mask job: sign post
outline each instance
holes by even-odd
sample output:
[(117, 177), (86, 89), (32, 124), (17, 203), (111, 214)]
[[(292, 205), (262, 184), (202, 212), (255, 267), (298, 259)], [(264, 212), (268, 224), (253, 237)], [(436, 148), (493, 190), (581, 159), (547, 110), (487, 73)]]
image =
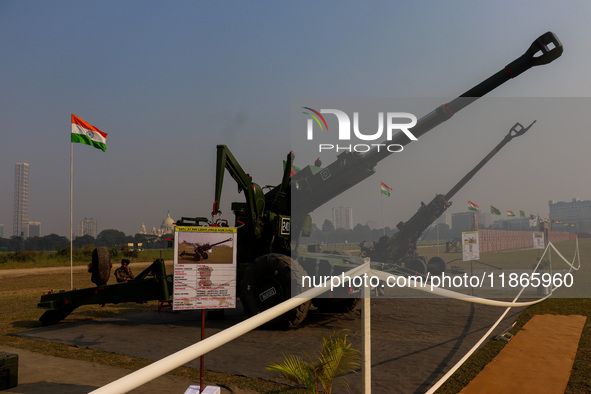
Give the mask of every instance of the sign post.
[[(173, 311), (201, 309), (201, 340), (205, 339), (205, 315), (206, 309), (227, 309), (236, 307), (236, 273), (237, 269), (236, 254), (236, 228), (224, 227), (217, 227), (177, 226), (175, 230), (173, 296)], [(204, 391), (203, 375), (204, 371), (204, 356), (201, 356), (200, 379), (199, 393)]]

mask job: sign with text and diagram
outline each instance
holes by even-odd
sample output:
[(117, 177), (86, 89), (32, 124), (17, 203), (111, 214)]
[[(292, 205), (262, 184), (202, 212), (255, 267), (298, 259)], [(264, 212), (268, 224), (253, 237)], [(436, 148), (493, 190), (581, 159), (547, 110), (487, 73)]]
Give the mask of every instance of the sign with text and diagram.
[(175, 227), (173, 310), (212, 309), (236, 308), (236, 228), (220, 227), (189, 227)]
[(480, 258), (479, 253), (479, 244), (478, 231), (472, 231), (470, 232), (462, 232), (462, 243), (463, 261), (477, 260)]

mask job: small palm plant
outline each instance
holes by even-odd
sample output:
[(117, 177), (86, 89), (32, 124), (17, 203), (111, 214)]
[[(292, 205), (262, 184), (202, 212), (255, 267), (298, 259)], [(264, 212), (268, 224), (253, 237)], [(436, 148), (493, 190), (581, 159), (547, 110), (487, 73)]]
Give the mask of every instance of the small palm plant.
[[(347, 340), (347, 336), (343, 329), (328, 336), (323, 333), (323, 342), (318, 356), (316, 362), (308, 353), (304, 352), (309, 360), (307, 361), (298, 356), (288, 355), (284, 355), (284, 360), (280, 363), (267, 366), (266, 369), (280, 372), (283, 377), (290, 382), (298, 384), (304, 387), (311, 393), (319, 393), (321, 386), (324, 392), (328, 393), (332, 393), (332, 387), (336, 378), (345, 374), (356, 371), (355, 370), (359, 365), (360, 354), (358, 350), (351, 348), (351, 344)], [(348, 387), (348, 383), (345, 378), (341, 383)]]

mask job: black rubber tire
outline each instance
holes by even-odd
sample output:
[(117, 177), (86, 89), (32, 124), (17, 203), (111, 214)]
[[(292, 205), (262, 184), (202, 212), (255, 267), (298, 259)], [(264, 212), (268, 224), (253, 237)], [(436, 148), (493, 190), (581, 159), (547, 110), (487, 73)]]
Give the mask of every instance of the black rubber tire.
[(421, 275), (426, 275), (427, 273), (427, 265), (424, 261), (423, 259), (417, 258), (413, 258), (405, 262), (405, 268), (410, 271), (414, 274), (415, 273)]
[[(280, 254), (268, 254), (258, 258), (248, 267), (240, 284), (240, 296), (246, 315), (253, 316), (285, 301), (292, 297), (292, 285), (296, 291), (295, 295), (301, 292), (301, 278), (307, 274), (298, 262), (288, 256)], [(308, 301), (265, 324), (264, 328), (293, 329), (300, 325), (306, 317), (312, 302)], [(292, 269), (294, 273), (292, 280)]]
[(91, 281), (98, 286), (106, 285), (110, 277), (112, 264), (111, 263), (108, 248), (104, 247), (98, 247), (93, 250), (92, 257), (91, 274), (92, 272)]
[(317, 308), (318, 312), (327, 313), (348, 313), (354, 310), (358, 306), (360, 302), (360, 298), (315, 298), (313, 301), (313, 305)]
[(428, 272), (433, 276), (438, 276), (445, 272), (446, 266), (445, 260), (441, 257), (435, 256), (428, 260), (427, 267)]

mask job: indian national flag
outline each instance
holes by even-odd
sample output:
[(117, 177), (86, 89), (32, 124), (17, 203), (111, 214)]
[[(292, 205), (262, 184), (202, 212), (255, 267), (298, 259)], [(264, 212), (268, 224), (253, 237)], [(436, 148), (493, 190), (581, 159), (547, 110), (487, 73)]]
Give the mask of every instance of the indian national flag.
[(510, 210), (507, 210), (507, 216), (510, 217), (514, 217), (516, 216), (514, 212)]
[(82, 119), (72, 114), (71, 117), (72, 124), (71, 139), (71, 143), (81, 143), (89, 145), (106, 152), (106, 143), (107, 133), (102, 132), (96, 127), (89, 124)]
[(469, 200), (468, 201), (468, 210), (473, 211), (479, 211), (479, 207), (478, 205), (474, 203)]
[(392, 191), (392, 188), (388, 186), (388, 185), (381, 181), (380, 183), (381, 187), (381, 193), (384, 194), (388, 196), (390, 196), (390, 192)]

